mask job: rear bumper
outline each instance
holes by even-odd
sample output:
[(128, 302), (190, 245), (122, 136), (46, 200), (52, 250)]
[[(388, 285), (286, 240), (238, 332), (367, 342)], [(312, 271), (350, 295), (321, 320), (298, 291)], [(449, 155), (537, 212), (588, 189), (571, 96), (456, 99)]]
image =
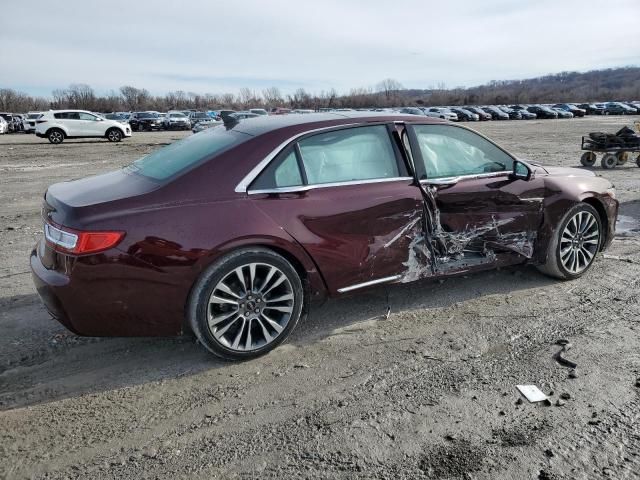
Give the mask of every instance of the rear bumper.
[(95, 255), (81, 258), (72, 258), (62, 255), (53, 254), (41, 239), (31, 252), (30, 263), (34, 285), (41, 300), (51, 316), (72, 332), (85, 336), (168, 336), (179, 335), (182, 329), (187, 291), (171, 281), (167, 274), (154, 271), (146, 264), (125, 253), (115, 249)]

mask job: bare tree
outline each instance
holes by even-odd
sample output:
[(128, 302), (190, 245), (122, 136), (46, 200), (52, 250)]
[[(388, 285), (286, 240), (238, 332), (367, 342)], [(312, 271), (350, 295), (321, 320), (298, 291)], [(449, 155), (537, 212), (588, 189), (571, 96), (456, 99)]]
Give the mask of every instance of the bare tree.
[(398, 96), (398, 92), (404, 89), (401, 83), (396, 80), (391, 78), (388, 78), (383, 80), (376, 85), (376, 91), (383, 93), (387, 102), (387, 105), (389, 105), (392, 99)]
[(262, 90), (262, 96), (263, 100), (266, 107), (271, 108), (279, 106), (285, 103), (282, 95), (278, 87), (273, 86)]

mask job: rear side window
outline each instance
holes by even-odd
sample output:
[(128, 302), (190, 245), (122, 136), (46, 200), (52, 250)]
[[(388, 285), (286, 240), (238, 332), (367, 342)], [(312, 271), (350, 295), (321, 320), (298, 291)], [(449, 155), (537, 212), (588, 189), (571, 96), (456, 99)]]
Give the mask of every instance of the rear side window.
[(80, 117), (79, 113), (75, 112), (60, 112), (53, 114), (56, 119), (74, 120), (78, 120), (81, 118)]
[(198, 134), (190, 136), (158, 150), (134, 162), (125, 169), (159, 181), (166, 180), (197, 165), (203, 161), (211, 158), (251, 138), (251, 136), (220, 126), (206, 130)]
[(302, 176), (295, 151), (293, 147), (289, 147), (279, 154), (277, 158), (272, 161), (251, 186), (251, 190), (260, 190), (276, 188), (300, 186), (304, 184)]
[(298, 144), (309, 185), (364, 180), (391, 178), (399, 176), (398, 166), (387, 128), (382, 125), (362, 127), (327, 132), (303, 139)]

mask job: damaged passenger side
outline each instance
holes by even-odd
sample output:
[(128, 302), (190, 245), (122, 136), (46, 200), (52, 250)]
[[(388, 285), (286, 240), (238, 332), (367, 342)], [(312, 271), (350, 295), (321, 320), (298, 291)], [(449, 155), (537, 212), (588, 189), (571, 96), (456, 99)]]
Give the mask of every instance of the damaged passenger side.
[[(523, 187), (520, 179), (529, 179), (529, 169), (483, 137), (469, 130), (450, 125), (401, 125), (396, 127), (397, 140), (404, 152), (415, 184), (420, 190), (423, 199), (421, 229), (412, 239), (402, 281), (407, 282), (426, 277), (448, 273), (458, 273), (486, 265), (495, 265), (501, 253), (514, 254), (531, 259), (541, 217), (542, 198), (538, 193), (532, 198), (523, 198), (522, 194), (532, 189)], [(514, 167), (527, 169), (521, 177), (513, 176)]]

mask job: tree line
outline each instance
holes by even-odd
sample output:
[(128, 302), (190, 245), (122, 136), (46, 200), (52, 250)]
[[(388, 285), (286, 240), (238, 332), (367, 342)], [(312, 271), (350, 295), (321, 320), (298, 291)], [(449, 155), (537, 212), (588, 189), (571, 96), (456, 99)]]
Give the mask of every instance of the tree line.
[(153, 95), (146, 89), (127, 85), (98, 96), (91, 86), (84, 84), (71, 84), (67, 88), (54, 90), (50, 97), (37, 97), (8, 88), (0, 88), (0, 111), (21, 112), (69, 108), (101, 112), (188, 109), (204, 110), (288, 107), (296, 109), (397, 107), (419, 105), (427, 106), (575, 102), (593, 102), (613, 100), (640, 100), (640, 67), (626, 67), (621, 68), (584, 72), (566, 72), (523, 80), (492, 81), (484, 85), (473, 87), (448, 88), (443, 84), (421, 90), (404, 88), (398, 81), (390, 78), (383, 80), (373, 87), (355, 88), (344, 94), (338, 94), (335, 89), (313, 93), (301, 88), (284, 95), (278, 87), (269, 87), (259, 91), (244, 87), (236, 93), (198, 93), (179, 90), (160, 95)]

